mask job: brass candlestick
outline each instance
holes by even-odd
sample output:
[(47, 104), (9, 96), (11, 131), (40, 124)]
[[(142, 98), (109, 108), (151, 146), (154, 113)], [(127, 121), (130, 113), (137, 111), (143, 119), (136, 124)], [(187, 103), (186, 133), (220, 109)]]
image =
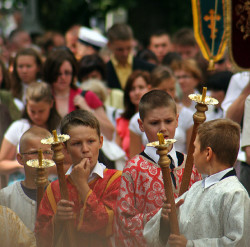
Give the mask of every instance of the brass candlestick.
[(48, 181), (46, 173), (46, 168), (48, 168), (54, 166), (55, 164), (53, 160), (43, 159), (42, 152), (40, 149), (38, 152), (38, 159), (35, 159), (27, 161), (27, 165), (36, 169), (36, 176), (35, 181), (37, 188), (37, 211), (38, 213), (39, 206), (42, 199), (44, 193), (44, 189)]
[(169, 214), (170, 228), (170, 232), (173, 234), (179, 235), (179, 228), (176, 211), (175, 202), (174, 196), (172, 188), (172, 182), (170, 174), (170, 165), (171, 161), (167, 155), (169, 151), (169, 149), (176, 140), (172, 139), (165, 140), (162, 134), (158, 132), (158, 137), (159, 141), (153, 142), (146, 145), (149, 146), (157, 148), (157, 153), (160, 157), (158, 163), (161, 168), (163, 177), (164, 186), (167, 203), (171, 203), (171, 213)]
[(188, 151), (186, 163), (184, 171), (181, 185), (179, 195), (180, 196), (188, 190), (189, 185), (193, 167), (193, 163), (194, 143), (198, 126), (203, 123), (206, 119), (206, 117), (205, 113), (208, 109), (208, 105), (214, 105), (218, 104), (218, 100), (215, 99), (206, 95), (207, 88), (203, 86), (203, 91), (202, 95), (197, 94), (193, 94), (189, 95), (189, 98), (197, 103), (196, 107), (197, 111), (194, 113), (193, 118), (194, 124), (191, 137), (189, 146)]
[[(49, 144), (54, 152), (53, 156), (53, 160), (54, 160), (56, 164), (58, 177), (61, 196), (61, 199), (69, 200), (69, 196), (67, 186), (65, 174), (63, 165), (64, 163), (64, 156), (62, 151), (63, 147), (63, 142), (65, 142), (70, 139), (70, 136), (61, 134), (62, 135), (57, 135), (56, 129), (52, 131), (53, 136), (50, 137), (42, 140), (41, 142), (44, 144)], [(73, 221), (69, 221), (65, 223), (67, 238), (65, 245), (65, 246), (74, 247), (76, 246), (73, 227)], [(59, 234), (61, 234), (60, 231)], [(56, 240), (56, 238), (53, 239)], [(56, 243), (53, 244), (56, 245)]]

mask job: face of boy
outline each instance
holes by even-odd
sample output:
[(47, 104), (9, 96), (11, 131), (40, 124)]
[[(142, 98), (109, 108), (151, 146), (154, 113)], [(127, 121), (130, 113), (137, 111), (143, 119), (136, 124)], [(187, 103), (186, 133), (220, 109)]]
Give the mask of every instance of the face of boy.
[(206, 156), (205, 151), (200, 152), (200, 145), (199, 136), (197, 135), (195, 140), (194, 143), (194, 152), (193, 154), (195, 167), (196, 167), (199, 173), (204, 174), (208, 174), (205, 168), (206, 160)]
[(129, 54), (131, 53), (133, 46), (133, 41), (132, 39), (130, 40), (116, 40), (108, 44), (109, 48), (112, 52), (119, 63), (123, 64), (127, 64)]
[(141, 132), (145, 132), (149, 142), (153, 142), (158, 140), (157, 133), (162, 133), (165, 139), (170, 139), (174, 138), (175, 134), (175, 131), (178, 126), (178, 115), (176, 115), (171, 107), (160, 107), (152, 110), (147, 113), (143, 121), (140, 118), (138, 121)]
[(53, 153), (51, 149), (50, 145), (45, 145), (41, 143), (41, 139), (43, 138), (37, 137), (27, 140), (20, 144), (22, 145), (21, 153), (18, 154), (17, 157), (18, 162), (22, 165), (25, 166), (25, 172), (27, 177), (29, 172), (29, 174), (33, 174), (35, 177), (36, 169), (33, 168), (26, 165), (26, 162), (33, 159), (38, 159), (38, 150), (41, 149), (43, 153), (43, 158), (46, 159), (52, 159)]
[(69, 129), (68, 134), (70, 137), (69, 141), (67, 143), (67, 151), (71, 157), (73, 165), (77, 165), (81, 160), (85, 158), (89, 159), (91, 167), (91, 171), (92, 171), (96, 164), (98, 160), (99, 153), (99, 149), (102, 147), (103, 141), (103, 136), (99, 137), (96, 130), (88, 126), (84, 126), (78, 125), (80, 126), (73, 126)]

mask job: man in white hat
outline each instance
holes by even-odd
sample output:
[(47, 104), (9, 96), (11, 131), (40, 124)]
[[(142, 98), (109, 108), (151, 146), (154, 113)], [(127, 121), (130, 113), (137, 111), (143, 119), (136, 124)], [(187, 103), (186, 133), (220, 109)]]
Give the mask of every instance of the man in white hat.
[(76, 54), (77, 59), (81, 59), (83, 56), (95, 54), (96, 53), (107, 44), (107, 40), (103, 35), (96, 31), (92, 29), (85, 27), (81, 27), (79, 30), (78, 36), (77, 51), (77, 56)]

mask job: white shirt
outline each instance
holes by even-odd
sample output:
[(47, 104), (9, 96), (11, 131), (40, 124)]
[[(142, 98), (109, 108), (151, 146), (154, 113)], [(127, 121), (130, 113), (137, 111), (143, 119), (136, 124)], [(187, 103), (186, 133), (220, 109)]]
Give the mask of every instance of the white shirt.
[[(156, 154), (157, 149), (153, 147), (150, 147), (146, 146), (146, 149), (145, 147), (144, 151), (153, 161), (154, 159), (154, 162), (158, 164), (159, 156), (160, 155)], [(178, 166), (178, 162), (175, 149), (174, 144), (171, 150), (168, 154), (169, 155), (170, 155), (173, 161), (173, 165), (176, 167)]]
[(203, 178), (202, 185), (204, 189), (205, 187), (205, 189), (215, 184), (221, 180), (225, 174), (226, 174), (232, 170), (233, 170), (232, 166), (231, 168), (226, 169), (222, 171), (207, 177), (204, 180)]
[[(103, 178), (104, 171), (106, 168), (107, 167), (103, 164), (98, 162), (97, 163), (89, 176), (88, 181), (88, 183), (95, 179), (98, 176), (102, 178)], [(70, 175), (72, 171), (73, 167), (73, 166), (72, 164), (66, 173), (66, 175)]]

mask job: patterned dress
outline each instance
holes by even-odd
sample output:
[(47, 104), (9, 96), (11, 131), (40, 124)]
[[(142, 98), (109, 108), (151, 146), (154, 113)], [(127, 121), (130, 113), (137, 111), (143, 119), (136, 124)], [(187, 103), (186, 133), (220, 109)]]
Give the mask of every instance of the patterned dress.
[[(164, 187), (161, 169), (157, 163), (156, 163), (148, 156), (144, 152), (141, 154), (136, 156), (126, 164), (121, 180), (121, 185), (118, 197), (115, 230), (115, 242), (117, 247), (129, 246), (133, 247), (146, 246), (145, 240), (143, 236), (143, 230), (145, 225), (157, 212), (163, 205), (163, 201), (165, 197)], [(174, 176), (176, 187), (172, 182), (174, 197), (177, 199), (184, 170), (186, 155), (176, 152), (176, 154), (178, 161), (177, 167), (172, 170), (172, 181)], [(197, 181), (201, 180), (201, 176), (194, 167), (191, 176), (190, 186)]]
[[(75, 214), (75, 219), (73, 223), (73, 237), (76, 243), (75, 247), (79, 246), (83, 246), (93, 247), (110, 246), (110, 238), (113, 232), (113, 221), (115, 210), (115, 206), (119, 188), (121, 175), (121, 171), (118, 171), (109, 169), (105, 169), (102, 179), (99, 177), (89, 183), (90, 190), (84, 202), (82, 202), (77, 190), (69, 176), (66, 177), (67, 184), (69, 195), (69, 200), (74, 202), (74, 206), (73, 210)], [(40, 205), (35, 228), (38, 245), (44, 247), (52, 246), (53, 241), (57, 244), (54, 246), (68, 246), (67, 232), (62, 231), (58, 234), (54, 234), (54, 216), (56, 212), (57, 204), (61, 198), (58, 179), (49, 185), (45, 193)]]

